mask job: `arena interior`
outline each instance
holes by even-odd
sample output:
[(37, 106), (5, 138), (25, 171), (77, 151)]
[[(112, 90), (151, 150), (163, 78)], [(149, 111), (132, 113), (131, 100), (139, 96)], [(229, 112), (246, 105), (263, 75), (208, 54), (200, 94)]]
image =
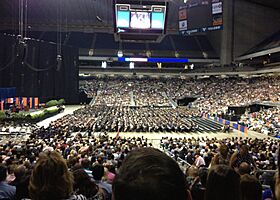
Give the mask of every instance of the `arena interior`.
[(0, 0), (0, 196), (1, 200), (162, 200), (280, 200), (279, 158), (280, 118), (280, 0), (43, 0)]

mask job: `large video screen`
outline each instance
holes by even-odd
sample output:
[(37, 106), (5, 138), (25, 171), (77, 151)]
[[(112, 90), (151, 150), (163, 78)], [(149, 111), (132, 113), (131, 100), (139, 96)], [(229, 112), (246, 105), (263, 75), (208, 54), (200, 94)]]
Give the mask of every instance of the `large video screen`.
[(130, 32), (145, 31), (153, 33), (161, 33), (164, 31), (165, 25), (166, 10), (166, 6), (158, 5), (145, 5), (147, 6), (141, 5), (120, 4), (116, 4), (115, 9), (116, 7), (116, 28), (118, 33), (124, 32), (128, 33)]
[(222, 0), (188, 0), (184, 7), (183, 5), (179, 10), (179, 32), (183, 35), (189, 35), (194, 33), (211, 31), (216, 30), (221, 30), (223, 27), (223, 17)]

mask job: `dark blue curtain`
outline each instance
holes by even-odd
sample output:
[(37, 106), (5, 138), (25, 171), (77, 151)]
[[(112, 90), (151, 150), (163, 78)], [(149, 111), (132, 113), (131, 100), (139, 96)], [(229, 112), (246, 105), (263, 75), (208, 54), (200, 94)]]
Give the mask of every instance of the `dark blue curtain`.
[(7, 98), (12, 98), (16, 96), (16, 88), (0, 88), (0, 100), (3, 100)]

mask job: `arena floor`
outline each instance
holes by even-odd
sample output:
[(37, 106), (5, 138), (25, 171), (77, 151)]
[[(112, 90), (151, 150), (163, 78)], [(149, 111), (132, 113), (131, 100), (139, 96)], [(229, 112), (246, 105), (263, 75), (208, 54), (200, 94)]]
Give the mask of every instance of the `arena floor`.
[[(202, 137), (206, 137), (211, 138), (215, 137), (219, 139), (230, 137), (246, 137), (263, 139), (269, 137), (267, 136), (253, 131), (249, 131), (247, 135), (244, 135), (242, 132), (235, 130), (233, 132), (229, 133), (225, 133), (221, 132), (215, 133), (208, 132), (202, 133), (197, 132), (189, 133), (166, 132), (123, 132), (119, 133), (120, 138), (121, 137), (143, 137), (147, 138), (149, 142), (153, 144), (154, 146), (158, 146), (162, 137), (166, 137), (181, 138), (185, 137), (188, 138), (194, 137), (195, 138)], [(76, 110), (82, 107), (82, 105), (68, 105), (67, 107), (66, 105), (64, 112), (61, 113), (57, 115), (42, 121), (37, 124), (41, 126), (47, 127), (50, 123), (50, 122), (58, 119), (68, 114), (71, 114)], [(111, 137), (116, 137), (117, 133), (116, 132), (112, 132), (107, 134)]]

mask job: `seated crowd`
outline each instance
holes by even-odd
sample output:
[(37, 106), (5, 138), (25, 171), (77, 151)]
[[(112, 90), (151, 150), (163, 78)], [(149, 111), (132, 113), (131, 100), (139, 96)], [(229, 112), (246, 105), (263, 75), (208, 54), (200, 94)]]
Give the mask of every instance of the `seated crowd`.
[(85, 81), (80, 80), (82, 81), (79, 81), (79, 89), (86, 92), (88, 97), (91, 98), (95, 97), (97, 94), (97, 89), (96, 85), (99, 84), (97, 83), (101, 81), (97, 80), (92, 80), (88, 81), (84, 80)]
[[(150, 200), (168, 200), (172, 199), (181, 200), (248, 200), (275, 199), (280, 200), (280, 179), (277, 173), (273, 179), (275, 171), (280, 168), (277, 164), (279, 156), (279, 142), (269, 138), (265, 140), (232, 138), (219, 139), (199, 138), (183, 139), (162, 138), (160, 145), (164, 150), (176, 159), (175, 160), (162, 151), (154, 149), (146, 138), (122, 138), (117, 135), (114, 139), (105, 135), (92, 135), (96, 132), (127, 132), (132, 131), (147, 132), (168, 131), (186, 132), (194, 130), (197, 125), (191, 119), (204, 113), (216, 113), (224, 110), (230, 105), (242, 105), (257, 101), (279, 101), (279, 78), (267, 78), (261, 77), (248, 79), (237, 78), (227, 79), (214, 78), (193, 80), (173, 79), (149, 79), (103, 78), (92, 81), (86, 81), (82, 85), (89, 95), (95, 98), (95, 106), (86, 106), (74, 112), (50, 123), (49, 127), (34, 128), (28, 137), (9, 140), (1, 140), (0, 147), (0, 199), (11, 200), (23, 199), (42, 200)], [(175, 100), (181, 97), (199, 95), (198, 100), (194, 102), (194, 110), (182, 108), (160, 108), (156, 107), (168, 105), (170, 100)], [(274, 109), (254, 117), (273, 124), (278, 113)], [(188, 166), (184, 173), (176, 161), (183, 161)], [(264, 190), (261, 185), (265, 185), (270, 189)], [(129, 107), (132, 103), (139, 107)], [(270, 171), (259, 170), (273, 170), (271, 176)]]
[(96, 105), (118, 106), (129, 106), (131, 102), (129, 93), (131, 90), (132, 89), (130, 84), (128, 83), (126, 83), (122, 80), (119, 81), (121, 82), (115, 81), (114, 81), (107, 83), (100, 84), (101, 86), (97, 92), (98, 95), (96, 95), (95, 104)]
[(276, 107), (277, 108), (272, 108), (264, 110), (262, 110), (258, 112), (250, 113), (246, 113), (242, 116), (240, 121), (239, 122), (240, 124), (248, 126), (249, 130), (252, 130), (263, 133), (267, 135), (269, 134), (274, 135), (279, 135), (280, 133), (280, 120), (279, 122), (280, 114), (280, 108)]
[[(149, 77), (141, 78), (126, 78), (122, 77), (112, 78), (97, 78), (86, 81), (89, 83), (81, 88), (87, 91), (91, 91), (93, 87), (97, 91), (103, 92), (110, 88), (111, 88), (110, 94), (116, 95), (115, 99), (122, 101), (122, 96), (117, 95), (122, 94), (124, 89), (126, 92), (133, 91), (136, 95), (136, 100), (140, 106), (153, 105), (168, 105), (168, 100), (161, 94), (165, 94), (174, 101), (186, 96), (199, 96), (198, 100), (194, 104), (200, 111), (204, 111), (210, 113), (216, 113), (219, 111), (224, 111), (229, 106), (236, 106), (249, 104), (253, 102), (261, 102), (263, 101), (280, 102), (280, 77), (276, 77), (265, 77), (243, 78), (215, 78), (215, 77), (200, 79), (159, 78), (147, 78)], [(106, 95), (105, 97), (105, 103), (107, 100)], [(107, 84), (101, 84), (105, 82)]]
[[(159, 109), (161, 108), (153, 108), (145, 107), (141, 108), (120, 107), (98, 106), (87, 106), (74, 112), (74, 115), (67, 115), (56, 121), (51, 123), (50, 129), (57, 129), (58, 132), (84, 132), (88, 131), (99, 132), (103, 131), (108, 132), (172, 132), (170, 131), (179, 132), (183, 132), (194, 131), (197, 126), (191, 119), (193, 116), (197, 116), (197, 113), (192, 111), (180, 108), (175, 109), (169, 108)], [(70, 123), (74, 121), (76, 123)], [(48, 131), (52, 132), (53, 130)]]
[[(165, 138), (161, 139), (161, 147), (167, 150), (179, 158), (186, 160), (190, 165), (184, 174), (177, 163), (170, 156), (158, 150), (154, 149), (147, 139), (141, 138), (123, 138), (119, 137), (113, 138), (103, 135), (92, 137), (84, 137), (80, 134), (74, 134), (68, 131), (60, 131), (53, 127), (49, 129), (42, 128), (32, 134), (26, 139), (3, 142), (0, 146), (1, 151), (0, 164), (0, 199), (24, 199), (45, 200), (49, 199), (60, 200), (104, 200), (108, 199), (123, 200), (133, 199), (138, 200), (167, 200), (171, 199), (186, 200), (220, 200), (224, 199), (241, 200), (260, 200), (264, 197), (273, 199), (272, 193), (277, 192), (278, 185), (274, 191), (273, 184), (268, 174), (251, 174), (261, 169), (269, 169), (276, 170), (278, 157), (277, 150), (279, 145), (278, 141), (270, 139), (261, 140), (253, 139), (227, 138), (222, 140), (203, 138), (179, 139)], [(271, 185), (271, 189), (263, 190), (261, 184)], [(53, 132), (49, 132), (53, 128)]]
[[(93, 86), (97, 92), (95, 103), (96, 106), (118, 106), (161, 107), (175, 105), (177, 100), (184, 97), (193, 97), (197, 98), (191, 105), (192, 109), (199, 115), (206, 114), (221, 116), (228, 113), (228, 106), (241, 106), (248, 105), (255, 102), (280, 102), (280, 77), (275, 77), (233, 78), (219, 78), (213, 77), (201, 79), (160, 78), (126, 78), (122, 77), (110, 78), (96, 78), (92, 80), (87, 80), (87, 84), (82, 87), (87, 91), (91, 91)], [(246, 125), (257, 131), (269, 134), (278, 135), (279, 131), (278, 119), (279, 109), (275, 111), (263, 111), (259, 113), (254, 113), (243, 117), (241, 124)], [(145, 124), (143, 128), (134, 128), (135, 118), (131, 124), (130, 119), (136, 117), (128, 117), (129, 120), (115, 119), (111, 129), (117, 130), (124, 125), (128, 128), (122, 128), (121, 130), (129, 130), (147, 131), (152, 123), (156, 130), (161, 129), (161, 123), (146, 119), (135, 120), (141, 124)], [(127, 116), (126, 109), (121, 108), (118, 115)], [(102, 108), (106, 112), (102, 115), (107, 115), (107, 110)], [(105, 130), (109, 129), (109, 125), (105, 126)], [(176, 127), (182, 125), (177, 123)], [(175, 123), (169, 120), (171, 124)]]
[(211, 166), (213, 159), (216, 155), (220, 154), (224, 155), (224, 159), (227, 164), (230, 164), (230, 159), (234, 152), (239, 148), (241, 144), (247, 145), (248, 149), (248, 153), (252, 156), (252, 164), (257, 168), (263, 170), (276, 170), (276, 162), (278, 158), (277, 152), (279, 141), (275, 139), (268, 138), (263, 140), (259, 139), (245, 138), (247, 139), (237, 138), (227, 138), (223, 139), (211, 138), (193, 138), (189, 139), (185, 138), (163, 138), (161, 141), (161, 146), (167, 150), (175, 156), (184, 160), (191, 165), (195, 164), (198, 168), (202, 165), (206, 167)]
[[(116, 138), (111, 138), (105, 135), (92, 136), (92, 132), (101, 127), (101, 131), (106, 130), (106, 125), (115, 131), (123, 131), (131, 125), (127, 122), (134, 122), (132, 129), (141, 123), (140, 131), (150, 131), (144, 126), (155, 128), (161, 126), (171, 127), (184, 128), (192, 128), (193, 124), (187, 119), (195, 114), (184, 108), (171, 109), (153, 108), (147, 107), (137, 108), (105, 106), (86, 106), (49, 124), (48, 128), (35, 128), (29, 137), (3, 141), (0, 145), (0, 199), (25, 199), (44, 200), (51, 199), (58, 200), (67, 199), (74, 200), (100, 200), (113, 199), (118, 200), (141, 199), (186, 199), (201, 200), (224, 199), (226, 195), (232, 194), (228, 199), (239, 200), (260, 200), (262, 196), (261, 184), (270, 185), (270, 189), (263, 192), (272, 198), (273, 188), (272, 175), (268, 173), (251, 175), (251, 171), (266, 170), (276, 170), (278, 157), (277, 150), (280, 142), (270, 139), (260, 140), (252, 139), (227, 138), (222, 140), (205, 138), (197, 139), (173, 139), (163, 138), (160, 145), (173, 154), (191, 165), (186, 171), (185, 175), (177, 163), (168, 156), (158, 150), (153, 149), (147, 139), (141, 138), (120, 138), (117, 134)], [(87, 132), (83, 136), (81, 132)]]
[(88, 97), (95, 97), (95, 105), (120, 106), (126, 106), (133, 105), (133, 103), (138, 106), (169, 106), (170, 104), (168, 99), (162, 95), (163, 89), (163, 85), (155, 79), (130, 79), (115, 77), (117, 78), (102, 78), (93, 80), (81, 81), (80, 86), (80, 90), (84, 90), (88, 95)]
[(226, 112), (228, 106), (240, 106), (249, 104), (255, 102), (261, 102), (265, 101), (278, 102), (280, 101), (280, 96), (279, 92), (280, 86), (280, 77), (258, 77), (254, 78), (250, 78), (246, 79), (240, 78), (216, 79), (202, 80), (202, 81), (207, 83), (205, 88), (203, 89), (203, 93), (196, 103), (196, 106), (199, 110), (210, 113)]
[[(207, 176), (208, 178), (208, 182), (215, 167), (224, 165), (224, 171), (227, 168), (233, 169), (234, 172), (240, 176), (240, 185), (239, 183), (234, 187), (240, 187), (241, 191), (236, 190), (236, 195), (241, 193), (241, 198), (235, 197), (231, 197), (234, 199), (277, 199), (272, 197), (272, 194), (274, 186), (274, 179), (277, 168), (279, 140), (269, 139), (270, 138), (264, 140), (254, 139), (230, 138), (221, 139), (219, 140), (215, 138), (210, 139), (208, 138), (189, 139), (183, 138), (162, 138), (161, 143), (161, 147), (164, 149), (177, 160), (186, 162), (186, 177), (193, 199), (204, 199), (205, 194), (207, 196), (207, 190), (209, 186), (207, 184)], [(223, 184), (234, 184), (234, 179), (233, 177)], [(217, 176), (217, 180), (213, 180), (212, 187), (213, 187), (220, 182)], [(218, 194), (211, 194), (213, 195), (211, 199), (223, 199), (214, 196)], [(266, 197), (269, 193), (270, 198)], [(261, 188), (263, 184), (265, 188)], [(228, 193), (222, 193), (225, 195)]]
[[(10, 122), (1, 122), (0, 125), (0, 133), (3, 134), (13, 133), (16, 134), (29, 134), (33, 132), (31, 131), (37, 128), (37, 126), (36, 124), (28, 123), (19, 123), (12, 121), (8, 121)], [(1, 141), (1, 137), (0, 139)]]
[(29, 138), (17, 140), (3, 141), (0, 145), (1, 152), (0, 163), (0, 199), (61, 199), (88, 199), (93, 200), (104, 199), (111, 199), (112, 193), (112, 182), (116, 174), (116, 171), (122, 163), (127, 154), (132, 150), (152, 146), (143, 138), (110, 138), (104, 134), (97, 137), (84, 137), (80, 134), (73, 135), (68, 132), (53, 132), (49, 133), (49, 129), (42, 128), (32, 133)]
[(166, 95), (165, 97), (164, 95), (165, 89), (164, 91), (165, 85), (156, 79), (139, 79), (141, 80), (136, 80), (131, 83), (135, 86), (133, 92), (135, 95), (136, 106), (170, 106), (170, 104), (169, 100)]

